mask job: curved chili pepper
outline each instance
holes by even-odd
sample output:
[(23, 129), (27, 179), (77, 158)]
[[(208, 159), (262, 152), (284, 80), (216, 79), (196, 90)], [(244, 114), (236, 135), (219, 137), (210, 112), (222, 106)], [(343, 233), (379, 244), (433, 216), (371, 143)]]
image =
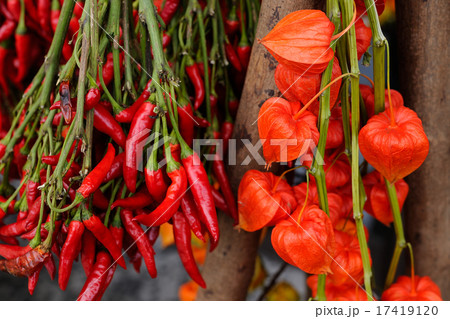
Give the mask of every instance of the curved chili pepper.
[(125, 152), (122, 152), (115, 157), (110, 169), (103, 180), (103, 183), (106, 183), (121, 176), (123, 171), (123, 165), (125, 157)]
[(156, 241), (159, 236), (160, 228), (159, 226), (155, 227), (152, 227), (147, 230), (147, 236), (150, 242), (151, 246), (153, 246), (154, 245)]
[(12, 20), (6, 19), (2, 24), (2, 25), (0, 28), (0, 42), (1, 42), (7, 39), (13, 34), (15, 29), (16, 29), (16, 22)]
[(48, 251), (41, 246), (38, 246), (25, 254), (14, 259), (0, 260), (0, 271), (5, 271), (14, 276), (23, 276), (27, 277), (31, 275), (36, 271), (41, 268), (44, 262), (49, 258), (50, 254)]
[(186, 172), (182, 165), (178, 168), (171, 171), (167, 173), (172, 182), (167, 191), (166, 197), (158, 207), (154, 211), (149, 214), (143, 214), (136, 216), (133, 220), (138, 222), (149, 227), (158, 226), (168, 221), (173, 216), (180, 206), (180, 202), (184, 192), (185, 192), (187, 185)]
[(120, 123), (131, 123), (136, 113), (144, 102), (149, 98), (150, 94), (150, 87), (152, 80), (149, 80), (140, 96), (136, 100), (131, 106), (123, 110), (117, 114), (115, 115), (115, 119)]
[(180, 1), (181, 0), (166, 0), (163, 10), (160, 12), (160, 16), (166, 25), (169, 23), (175, 14), (179, 5)]
[(67, 287), (68, 283), (72, 269), (73, 262), (80, 252), (79, 248), (81, 248), (79, 244), (82, 242), (82, 238), (85, 228), (83, 223), (80, 217), (80, 213), (77, 213), (74, 218), (70, 223), (66, 240), (62, 248), (60, 255), (59, 269), (58, 278), (59, 287), (64, 291)]
[(178, 212), (172, 217), (173, 223), (173, 228), (175, 243), (181, 260), (184, 267), (191, 278), (198, 284), (203, 288), (206, 288), (206, 285), (199, 271), (194, 258), (191, 245), (191, 231), (188, 223), (186, 219), (182, 213)]
[(162, 168), (157, 168), (158, 164), (156, 162), (156, 171), (152, 165), (153, 160), (150, 158), (146, 167), (145, 172), (145, 177), (146, 185), (150, 195), (155, 201), (159, 203), (163, 202), (168, 187), (164, 179)]
[(111, 143), (109, 143), (107, 152), (103, 159), (98, 164), (85, 178), (80, 186), (77, 191), (77, 196), (80, 195), (84, 198), (86, 198), (97, 190), (101, 186), (102, 182), (110, 168), (114, 160), (115, 154), (115, 150)]
[(201, 161), (197, 154), (191, 150), (192, 154), (184, 158), (182, 153), (182, 163), (186, 170), (186, 172), (194, 199), (199, 209), (200, 217), (211, 236), (211, 249), (214, 249), (218, 242), (219, 236), (219, 230), (216, 211), (213, 197), (208, 177)]
[(195, 115), (193, 115), (193, 120), (195, 124), (195, 126), (202, 128), (206, 128), (211, 126), (211, 124), (205, 119)]
[(212, 165), (213, 166), (213, 170), (221, 189), (228, 207), (228, 211), (234, 220), (236, 226), (238, 223), (238, 216), (237, 205), (226, 171), (225, 164), (220, 158), (218, 154), (216, 154), (215, 158)]
[(41, 204), (41, 197), (38, 197), (33, 204), (30, 209), (26, 219), (21, 220), (16, 222), (12, 224), (6, 225), (0, 227), (0, 236), (11, 237), (19, 236), (28, 231), (29, 231), (37, 225), (39, 217)]
[(229, 43), (225, 43), (225, 49), (226, 55), (229, 61), (234, 68), (239, 72), (243, 71), (242, 70), (242, 66), (238, 56), (232, 45), (228, 42)]
[(130, 197), (116, 200), (111, 206), (111, 210), (117, 207), (119, 207), (134, 210), (143, 208), (148, 206), (155, 201), (153, 199), (150, 195), (146, 187), (142, 187), (140, 191), (137, 192), (137, 193)]
[(95, 237), (90, 231), (86, 230), (85, 230), (82, 237), (81, 261), (85, 273), (88, 277), (92, 271), (94, 264), (96, 249), (96, 241)]
[(205, 98), (205, 87), (203, 79), (201, 75), (201, 72), (198, 66), (192, 58), (188, 57), (188, 59), (186, 65), (185, 70), (191, 82), (194, 87), (195, 92), (195, 96), (194, 109), (196, 110), (202, 105)]
[(136, 192), (137, 171), (138, 159), (137, 154), (139, 151), (137, 148), (144, 138), (148, 136), (148, 132), (151, 130), (156, 118), (156, 114), (154, 110), (156, 106), (149, 102), (144, 102), (134, 116), (127, 139), (125, 150), (125, 159), (123, 175), (127, 187), (132, 193)]
[(114, 118), (101, 104), (97, 104), (97, 105), (94, 109), (94, 127), (99, 131), (111, 137), (120, 147), (125, 148), (126, 141), (126, 137), (121, 126)]
[(205, 241), (204, 237), (202, 233), (202, 227), (201, 222), (198, 216), (198, 209), (193, 198), (191, 193), (188, 190), (184, 195), (181, 201), (181, 210), (188, 222), (190, 227), (198, 239)]
[(142, 228), (137, 223), (133, 221), (133, 215), (132, 211), (127, 209), (123, 209), (120, 213), (121, 219), (123, 223), (125, 228), (128, 233), (136, 243), (137, 247), (143, 258), (149, 273), (152, 278), (156, 278), (157, 272), (154, 257), (155, 253), (149, 239), (145, 234)]
[(226, 202), (222, 194), (217, 190), (213, 188), (212, 187), (212, 192), (215, 206), (220, 210), (228, 213), (228, 207)]
[(91, 272), (88, 277), (76, 301), (91, 301), (96, 300), (97, 296), (101, 290), (107, 278), (107, 271), (110, 266), (112, 262), (111, 256), (105, 251), (100, 251), (96, 257), (96, 261)]
[(107, 227), (103, 224), (99, 217), (90, 213), (86, 210), (83, 210), (82, 216), (83, 220), (83, 223), (88, 230), (90, 230), (97, 240), (101, 242), (106, 249), (111, 253), (111, 255), (118, 264), (126, 270), (126, 265), (124, 260), (121, 254), (121, 250), (119, 248), (116, 244), (114, 239), (111, 233)]

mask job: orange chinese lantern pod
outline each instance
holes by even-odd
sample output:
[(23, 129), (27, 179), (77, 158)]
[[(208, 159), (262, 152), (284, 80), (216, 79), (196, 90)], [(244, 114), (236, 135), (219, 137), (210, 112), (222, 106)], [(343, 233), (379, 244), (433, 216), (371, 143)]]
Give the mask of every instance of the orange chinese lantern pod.
[[(289, 68), (282, 64), (279, 64), (276, 69), (274, 77), (275, 77), (275, 82), (283, 97), (290, 101), (299, 101), (304, 105), (308, 103), (320, 90), (322, 74), (304, 75), (293, 71)], [(342, 80), (338, 79), (330, 88), (330, 105), (332, 109), (339, 96), (339, 92)], [(333, 63), (332, 76), (331, 81), (342, 75), (338, 59), (334, 58)], [(319, 111), (319, 101), (315, 100), (309, 107), (308, 110), (317, 116)]]
[(285, 180), (269, 172), (262, 172), (254, 170), (250, 170), (245, 173), (240, 183), (238, 191), (238, 199), (239, 227), (250, 232), (255, 231), (267, 226), (272, 226), (279, 221), (288, 217), (297, 206), (297, 202), (290, 186)]
[[(367, 212), (379, 221), (388, 226), (393, 222), (393, 216), (389, 201), (385, 183), (383, 178), (379, 172), (373, 171), (363, 177), (363, 182), (367, 198), (364, 208)], [(399, 179), (395, 184), (400, 210), (401, 210), (408, 194), (409, 188), (408, 184), (402, 179)]]
[(358, 61), (363, 56), (370, 46), (372, 37), (372, 33), (371, 28), (365, 25), (363, 18), (360, 18), (356, 20), (355, 24), (356, 40), (357, 49), (357, 53)]
[[(375, 113), (375, 108), (374, 106), (375, 102), (375, 98), (373, 89), (367, 86), (369, 88), (370, 92), (371, 93), (368, 92), (363, 95), (362, 95), (367, 113), (369, 118), (371, 118)], [(391, 89), (391, 99), (393, 108), (396, 108), (404, 105), (404, 101), (402, 95), (398, 91)], [(389, 96), (387, 88), (385, 91), (385, 109), (389, 109)], [(361, 87), (364, 85), (360, 85), (360, 88), (362, 94), (362, 89)]]
[(188, 282), (181, 285), (179, 289), (179, 297), (180, 301), (195, 301), (197, 294), (199, 286), (199, 285), (192, 280)]
[[(366, 8), (364, 1), (365, 0), (355, 0), (356, 7), (358, 16), (365, 14), (367, 15)], [(386, 0), (374, 0), (376, 9), (379, 16), (380, 15), (383, 13), (383, 12), (385, 8), (385, 4)]]
[(326, 144), (326, 149), (334, 149), (339, 147), (344, 144), (344, 133), (342, 121), (342, 111), (341, 107), (334, 107), (331, 112), (331, 116), (329, 122)]
[[(354, 220), (352, 215), (346, 216), (348, 217), (338, 219), (333, 225), (335, 230), (345, 233), (353, 237), (357, 236), (357, 233), (356, 224)], [(364, 225), (365, 236), (367, 242), (369, 239), (369, 233), (366, 226)]]
[(335, 249), (334, 231), (330, 219), (318, 206), (313, 205), (305, 207), (299, 206), (293, 214), (291, 218), (286, 219), (278, 223), (274, 228), (272, 232), (271, 241), (274, 248), (278, 255), (285, 261), (295, 266), (308, 273), (315, 274), (326, 274), (330, 272), (330, 266)]
[[(308, 197), (306, 199), (307, 190), (307, 183), (305, 182), (298, 185), (292, 187), (299, 206), (303, 206), (306, 200), (307, 205), (315, 205), (319, 206), (319, 199), (317, 189), (317, 187), (314, 182), (310, 181), (308, 193)], [(337, 194), (331, 192), (327, 192), (327, 196), (330, 216), (330, 220), (334, 226), (335, 222), (341, 218), (347, 217), (348, 214), (342, 210), (343, 204), (341, 197)]]
[(275, 162), (284, 162), (291, 161), (296, 159), (317, 145), (319, 137), (319, 133), (316, 124), (317, 118), (310, 111), (303, 111), (295, 120), (294, 117), (299, 111), (301, 106), (299, 102), (290, 102), (284, 99), (274, 97), (267, 100), (262, 106), (259, 113), (258, 122), (258, 126), (259, 136), (263, 143), (263, 153), (268, 166)]
[(325, 70), (329, 62), (334, 57), (334, 52), (330, 48), (333, 33), (335, 28), (333, 24), (328, 18), (325, 13), (319, 10), (300, 10), (289, 14), (278, 22), (276, 26), (260, 41), (276, 60), (293, 71), (304, 75), (319, 74)]
[(429, 142), (423, 128), (422, 123), (416, 113), (407, 107), (402, 106), (397, 108), (392, 109), (393, 115), (391, 119), (390, 114), (390, 109), (372, 117), (360, 131), (359, 136), (359, 144), (360, 150), (365, 159), (390, 182), (393, 183), (403, 178), (413, 172), (424, 162), (429, 150)]
[[(358, 285), (354, 283), (348, 283), (338, 286), (334, 285), (327, 279), (325, 286), (325, 293), (327, 301), (367, 301), (367, 295), (365, 291)], [(312, 275), (307, 278), (307, 286), (311, 289), (313, 298), (317, 296), (318, 276), (316, 275)]]
[[(348, 183), (351, 177), (351, 168), (347, 157), (343, 154), (338, 154), (340, 150), (336, 150), (333, 154), (329, 155), (325, 155), (323, 168), (325, 172), (325, 176), (326, 186), (328, 190), (332, 190), (338, 187), (343, 186)], [(312, 164), (312, 159), (305, 159), (302, 164), (310, 168)]]
[(406, 276), (400, 276), (395, 283), (391, 285), (388, 289), (383, 292), (381, 299), (384, 301), (442, 301), (441, 293), (439, 287), (427, 276), (422, 277), (414, 276), (414, 280), (412, 280), (412, 277)]
[(343, 232), (335, 230), (335, 236), (336, 246), (335, 255), (333, 256), (333, 260), (330, 267), (332, 272), (333, 273), (326, 278), (333, 284), (337, 286), (350, 283), (361, 282), (364, 274), (363, 266), (358, 239), (357, 236), (352, 236)]

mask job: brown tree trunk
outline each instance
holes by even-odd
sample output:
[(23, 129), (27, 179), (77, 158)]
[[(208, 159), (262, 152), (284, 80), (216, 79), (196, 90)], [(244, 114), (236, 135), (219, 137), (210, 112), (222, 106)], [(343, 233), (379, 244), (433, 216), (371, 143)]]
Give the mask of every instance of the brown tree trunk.
[[(253, 274), (255, 259), (257, 254), (260, 232), (249, 233), (244, 231), (235, 229), (232, 220), (222, 213), (219, 218), (221, 236), (218, 247), (207, 256), (202, 274), (207, 284), (207, 289), (198, 291), (197, 300), (246, 300), (247, 290)], [(259, 109), (266, 99), (279, 94), (274, 81), (274, 73), (277, 62), (258, 41), (254, 42), (248, 71), (232, 138), (237, 139), (236, 166), (230, 166), (229, 175), (232, 187), (236, 195), (240, 180), (246, 171), (253, 169), (264, 170), (264, 165), (258, 165), (240, 139), (248, 139), (254, 146), (259, 139), (257, 124), (257, 120)], [(261, 39), (272, 29), (281, 18), (296, 10), (316, 8), (323, 0), (263, 0), (255, 39)], [(248, 156), (251, 160), (247, 165), (240, 165)], [(262, 157), (262, 148), (258, 152)]]
[(448, 122), (450, 117), (448, 82), (450, 30), (448, 19), (450, 4), (449, 0), (396, 0), (397, 13), (399, 68), (400, 86), (406, 105), (414, 109), (421, 119), (430, 142), (430, 150), (426, 161), (417, 171), (406, 179), (411, 189), (406, 202), (405, 216), (407, 237), (412, 243), (414, 249), (416, 272), (419, 276), (429, 275), (439, 286), (444, 300), (450, 299), (450, 237), (448, 232), (450, 207), (449, 197), (450, 181), (448, 166), (448, 160), (450, 153), (450, 126)]

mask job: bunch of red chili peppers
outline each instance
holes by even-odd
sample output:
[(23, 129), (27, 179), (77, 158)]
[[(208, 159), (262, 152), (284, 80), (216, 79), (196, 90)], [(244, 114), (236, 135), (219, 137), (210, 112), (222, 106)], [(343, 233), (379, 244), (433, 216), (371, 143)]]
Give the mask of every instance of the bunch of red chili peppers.
[[(223, 161), (219, 158), (203, 164), (200, 155), (192, 151), (194, 138), (223, 138), (225, 147), (233, 129), (233, 120), (247, 67), (259, 9), (259, 1), (178, 0), (152, 1), (91, 0), (79, 1), (43, 1), (10, 0), (1, 3), (0, 48), (16, 45), (16, 52), (0, 55), (1, 64), (18, 69), (9, 71), (3, 67), (2, 98), (12, 105), (6, 113), (2, 106), (0, 126), (0, 170), (2, 174), (0, 189), (0, 257), (0, 269), (13, 275), (28, 277), (30, 294), (34, 291), (43, 266), (53, 279), (57, 272), (60, 289), (66, 290), (75, 259), (80, 259), (87, 278), (78, 300), (100, 300), (113, 277), (117, 265), (126, 269), (125, 252), (136, 270), (143, 260), (151, 278), (157, 277), (154, 246), (161, 224), (171, 223), (180, 259), (191, 278), (204, 288), (205, 283), (196, 264), (191, 244), (192, 234), (202, 241), (209, 241), (211, 250), (216, 247), (219, 237), (216, 208), (232, 216), (237, 224), (237, 204), (232, 192)], [(38, 37), (45, 41), (46, 61), (37, 72), (32, 66), (43, 61), (32, 57), (31, 42)], [(16, 104), (7, 89), (13, 86), (19, 91), (22, 85), (28, 86)], [(206, 147), (203, 152), (214, 152), (213, 147)], [(11, 186), (13, 179), (19, 182), (18, 187)], [(54, 257), (59, 258), (59, 268), (55, 262)]]

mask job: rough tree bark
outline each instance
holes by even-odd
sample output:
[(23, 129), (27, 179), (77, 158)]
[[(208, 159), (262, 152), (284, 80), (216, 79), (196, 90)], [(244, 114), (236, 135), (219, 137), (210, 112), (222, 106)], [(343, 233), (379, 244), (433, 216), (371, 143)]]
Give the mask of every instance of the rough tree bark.
[(450, 10), (450, 2), (446, 0), (397, 0), (397, 11), (398, 44), (400, 88), (405, 100), (405, 104), (415, 110), (421, 119), (430, 142), (430, 152), (422, 167), (406, 179), (411, 188), (406, 202), (405, 217), (407, 229), (407, 236), (414, 248), (416, 272), (419, 276), (428, 275), (440, 286), (444, 300), (450, 300), (450, 257), (450, 238), (448, 233), (450, 206), (448, 191), (450, 187), (448, 160), (450, 153), (450, 128), (448, 121), (450, 117), (448, 84), (450, 71), (449, 58), (450, 28), (448, 22), (448, 14)]
[[(257, 254), (260, 232), (250, 233), (234, 229), (232, 220), (221, 213), (219, 220), (221, 235), (218, 247), (207, 256), (202, 274), (207, 284), (207, 290), (200, 289), (196, 300), (245, 300), (250, 282), (253, 274), (255, 259)], [(266, 99), (279, 94), (274, 81), (274, 73), (277, 63), (275, 59), (268, 53), (262, 45), (255, 41), (253, 48), (248, 71), (232, 138), (237, 139), (236, 166), (231, 166), (229, 173), (230, 182), (236, 195), (240, 180), (246, 171), (253, 169), (264, 170), (264, 165), (259, 165), (250, 154), (247, 148), (242, 144), (241, 139), (248, 139), (254, 146), (259, 139), (256, 120), (258, 116), (259, 109)], [(272, 29), (281, 18), (296, 10), (317, 8), (319, 4), (323, 4), (323, 0), (263, 0), (255, 39), (261, 39)], [(240, 165), (248, 156), (251, 160), (247, 165)], [(262, 155), (262, 148), (258, 151)]]

